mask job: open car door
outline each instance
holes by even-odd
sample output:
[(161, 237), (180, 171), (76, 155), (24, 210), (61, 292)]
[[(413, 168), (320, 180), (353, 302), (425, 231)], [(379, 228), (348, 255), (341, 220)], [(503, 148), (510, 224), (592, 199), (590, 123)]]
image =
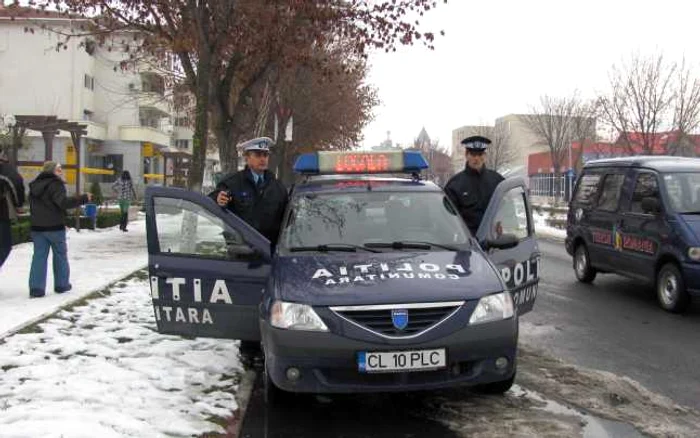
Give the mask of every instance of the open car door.
[(476, 236), (481, 245), (498, 269), (507, 287), (511, 292), (518, 314), (522, 315), (532, 310), (537, 294), (540, 269), (540, 254), (536, 238), (529, 199), (527, 193), (525, 180), (521, 178), (510, 178), (501, 182), (496, 188), (481, 222)]
[(259, 326), (259, 305), (270, 271), (270, 242), (241, 219), (219, 206), (211, 199), (198, 193), (176, 188), (148, 187), (145, 194), (148, 265), (152, 298), (158, 331), (165, 334), (223, 338), (256, 341), (260, 339)]

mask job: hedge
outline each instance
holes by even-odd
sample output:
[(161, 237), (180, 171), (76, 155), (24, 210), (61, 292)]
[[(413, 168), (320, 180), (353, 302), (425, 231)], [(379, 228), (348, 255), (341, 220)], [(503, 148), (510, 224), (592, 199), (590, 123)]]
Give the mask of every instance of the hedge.
[[(31, 241), (31, 228), (29, 216), (23, 216), (11, 225), (11, 232), (13, 245)], [(120, 220), (120, 215), (119, 211), (102, 211), (98, 213), (96, 224), (96, 228), (108, 228), (118, 225)], [(92, 229), (92, 220), (86, 217), (80, 217), (80, 229)], [(67, 227), (75, 228), (75, 215), (67, 215), (66, 220)]]

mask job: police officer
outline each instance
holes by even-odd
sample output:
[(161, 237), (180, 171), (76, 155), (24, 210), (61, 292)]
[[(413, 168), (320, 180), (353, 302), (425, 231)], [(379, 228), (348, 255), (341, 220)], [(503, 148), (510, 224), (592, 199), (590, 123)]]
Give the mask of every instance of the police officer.
[(446, 194), (455, 205), (472, 234), (476, 234), (476, 232), (495, 189), (504, 178), (498, 172), (486, 168), (485, 164), (486, 156), (486, 150), (491, 140), (483, 136), (476, 135), (463, 139), (461, 143), (465, 146), (466, 162), (465, 169), (452, 177), (445, 187)]
[(224, 176), (210, 195), (219, 205), (228, 209), (256, 229), (274, 245), (277, 241), (285, 209), (288, 201), (286, 188), (268, 169), (270, 146), (274, 141), (267, 137), (259, 137), (247, 141), (241, 144), (246, 162), (246, 166), (243, 170)]

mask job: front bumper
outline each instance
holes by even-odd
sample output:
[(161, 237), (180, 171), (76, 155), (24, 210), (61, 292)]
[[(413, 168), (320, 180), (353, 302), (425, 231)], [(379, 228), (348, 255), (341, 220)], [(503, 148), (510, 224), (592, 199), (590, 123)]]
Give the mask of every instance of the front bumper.
[[(445, 336), (422, 341), (420, 336), (413, 343), (399, 342), (388, 342), (384, 338), (373, 342), (351, 339), (328, 332), (323, 333), (283, 330), (272, 327), (265, 321), (261, 321), (261, 331), (267, 371), (273, 382), (283, 390), (294, 392), (332, 393), (383, 392), (433, 389), (467, 385), (474, 385), (505, 380), (514, 375), (518, 336), (518, 321), (515, 317), (508, 320), (464, 327)], [(430, 349), (445, 348), (447, 356), (447, 367), (442, 370), (382, 373), (362, 373), (358, 372), (357, 353), (361, 351), (397, 351)], [(300, 377), (295, 381), (288, 380), (285, 373), (291, 366), (300, 370)], [(499, 371), (494, 364), (498, 357), (507, 357), (509, 364)]]

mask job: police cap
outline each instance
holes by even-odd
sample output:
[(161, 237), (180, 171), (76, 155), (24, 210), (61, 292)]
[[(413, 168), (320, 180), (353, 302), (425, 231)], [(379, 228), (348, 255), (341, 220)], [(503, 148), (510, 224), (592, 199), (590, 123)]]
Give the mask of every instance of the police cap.
[(475, 135), (476, 136), (471, 136), (464, 139), (461, 142), (467, 150), (472, 151), (479, 151), (484, 152), (489, 144), (491, 144), (491, 140), (483, 136)]
[(243, 142), (239, 146), (244, 152), (255, 151), (263, 151), (269, 153), (270, 147), (274, 142), (273, 140), (268, 137), (259, 137)]

